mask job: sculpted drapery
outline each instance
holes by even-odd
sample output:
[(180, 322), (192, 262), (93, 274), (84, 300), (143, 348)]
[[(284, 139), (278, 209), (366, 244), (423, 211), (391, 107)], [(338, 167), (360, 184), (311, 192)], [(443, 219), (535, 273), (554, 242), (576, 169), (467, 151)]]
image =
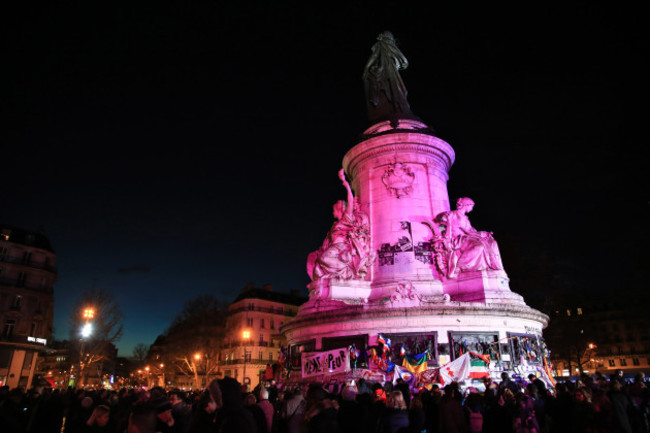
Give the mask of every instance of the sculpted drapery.
[(307, 271), (310, 277), (315, 281), (325, 278), (336, 278), (345, 280), (354, 279), (364, 279), (373, 261), (374, 257), (370, 249), (370, 238), (369, 221), (367, 215), (359, 210), (359, 204), (353, 195), (351, 188), (345, 177), (344, 171), (342, 168), (339, 172), (339, 177), (347, 191), (347, 201), (341, 200), (334, 204), (333, 214), (337, 221), (332, 226), (320, 249), (311, 253), (308, 258)]
[(474, 202), (468, 198), (459, 198), (457, 202), (456, 210), (440, 213), (434, 220), (434, 235), (432, 242), (436, 256), (436, 264), (441, 273), (447, 278), (455, 279), (463, 272), (489, 270), (504, 270), (497, 244), (493, 237), (491, 232), (477, 231), (471, 224), (467, 215), (474, 208)]

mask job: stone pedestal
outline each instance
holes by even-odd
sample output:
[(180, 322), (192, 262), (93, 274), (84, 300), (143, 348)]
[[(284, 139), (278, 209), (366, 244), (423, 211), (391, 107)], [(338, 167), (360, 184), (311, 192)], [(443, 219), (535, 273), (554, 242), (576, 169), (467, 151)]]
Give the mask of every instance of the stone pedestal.
[[(367, 272), (347, 278), (319, 277), (310, 284), (310, 300), (301, 307), (297, 316), (282, 327), (292, 352), (330, 350), (356, 344), (361, 349), (377, 345), (379, 334), (390, 335), (401, 341), (435, 342), (435, 362), (437, 366), (454, 358), (449, 349), (460, 344), (473, 344), (479, 347), (486, 340), (500, 357), (497, 365), (491, 366), (493, 373), (513, 370), (519, 360), (511, 360), (511, 353), (517, 352), (507, 342), (515, 338), (541, 343), (541, 333), (549, 318), (526, 305), (522, 297), (510, 290), (508, 277), (500, 261), (498, 250), (490, 233), (477, 231), (470, 225), (464, 208), (451, 213), (447, 188), (448, 173), (454, 161), (454, 151), (448, 143), (434, 136), (426, 125), (418, 121), (401, 119), (396, 123), (382, 122), (365, 131), (362, 141), (348, 151), (343, 160), (343, 166), (358, 205), (357, 221), (363, 220), (370, 248)], [(330, 232), (330, 238), (341, 242), (341, 228)], [(439, 227), (441, 213), (449, 216), (444, 231)], [(331, 247), (331, 243), (316, 253), (338, 251)], [(353, 257), (359, 249), (340, 249)], [(347, 232), (348, 239), (354, 235), (354, 229), (343, 226)], [(352, 202), (352, 192), (348, 192), (348, 203)], [(451, 262), (450, 256), (464, 258)], [(452, 236), (452, 227), (461, 233)], [(345, 176), (339, 174), (346, 187)]]
[(377, 124), (365, 131), (365, 139), (352, 148), (344, 157), (343, 166), (352, 180), (351, 184), (356, 196), (360, 198), (361, 210), (369, 215), (371, 231), (372, 247), (378, 256), (372, 269), (373, 298), (383, 298), (397, 281), (410, 281), (416, 289), (427, 295), (441, 295), (443, 290), (432, 263), (428, 242), (431, 237), (431, 230), (423, 223), (430, 223), (438, 213), (450, 210), (447, 187), (448, 173), (454, 160), (454, 152), (449, 144), (433, 135), (427, 125), (413, 120), (400, 120), (395, 130), (388, 121)]

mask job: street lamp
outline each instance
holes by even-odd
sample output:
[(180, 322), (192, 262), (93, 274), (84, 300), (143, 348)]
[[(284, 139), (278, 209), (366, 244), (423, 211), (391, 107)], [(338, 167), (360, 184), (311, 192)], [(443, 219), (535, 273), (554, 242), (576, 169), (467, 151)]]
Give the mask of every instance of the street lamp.
[(250, 339), (251, 337), (251, 332), (248, 330), (244, 330), (242, 333), (243, 343), (244, 353), (243, 374), (243, 383), (245, 387), (246, 391), (248, 391), (248, 387), (246, 383), (246, 365), (247, 361), (246, 344)]
[(92, 335), (93, 327), (91, 321), (94, 318), (95, 312), (94, 308), (88, 307), (83, 310), (82, 317), (85, 321), (85, 323), (81, 329), (80, 365), (79, 374), (79, 380), (81, 381), (84, 370), (84, 364), (86, 355), (85, 352), (85, 344), (86, 340)]
[(196, 387), (200, 389), (199, 376), (199, 362), (202, 358), (202, 354), (198, 352), (194, 354), (194, 361), (193, 366), (194, 364), (195, 377)]

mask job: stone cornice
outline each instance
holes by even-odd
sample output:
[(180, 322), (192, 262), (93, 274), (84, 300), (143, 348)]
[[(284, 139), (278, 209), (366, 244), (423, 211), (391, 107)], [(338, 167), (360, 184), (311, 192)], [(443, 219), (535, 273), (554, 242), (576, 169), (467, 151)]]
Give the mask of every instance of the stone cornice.
[(286, 332), (316, 323), (320, 324), (347, 321), (356, 321), (372, 319), (377, 320), (383, 320), (391, 318), (411, 318), (427, 316), (444, 316), (465, 315), (504, 318), (527, 319), (542, 323), (544, 327), (548, 324), (549, 316), (528, 306), (519, 306), (504, 304), (484, 304), (465, 302), (452, 302), (446, 303), (435, 303), (429, 304), (425, 303), (418, 307), (395, 308), (384, 305), (357, 305), (341, 307), (335, 309), (310, 313), (298, 316), (283, 325), (282, 331)]
[(408, 152), (430, 156), (440, 161), (445, 171), (449, 171), (455, 159), (455, 154), (453, 148), (447, 143), (435, 137), (419, 133), (410, 133), (404, 132), (390, 135), (390, 140), (387, 140), (388, 136), (374, 137), (358, 144), (347, 152), (343, 159), (343, 165), (348, 173), (356, 173), (356, 167), (367, 160), (385, 155)]

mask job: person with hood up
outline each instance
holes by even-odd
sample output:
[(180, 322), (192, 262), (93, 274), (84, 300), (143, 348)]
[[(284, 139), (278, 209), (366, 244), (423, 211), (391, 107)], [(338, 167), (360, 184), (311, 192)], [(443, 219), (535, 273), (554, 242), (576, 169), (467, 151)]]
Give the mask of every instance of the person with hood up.
[[(241, 384), (235, 379), (228, 377), (215, 380), (210, 384), (209, 391), (219, 406), (215, 423), (217, 433), (257, 433), (257, 426), (253, 417), (250, 412), (244, 408), (241, 390)], [(218, 394), (218, 398), (214, 398)]]

